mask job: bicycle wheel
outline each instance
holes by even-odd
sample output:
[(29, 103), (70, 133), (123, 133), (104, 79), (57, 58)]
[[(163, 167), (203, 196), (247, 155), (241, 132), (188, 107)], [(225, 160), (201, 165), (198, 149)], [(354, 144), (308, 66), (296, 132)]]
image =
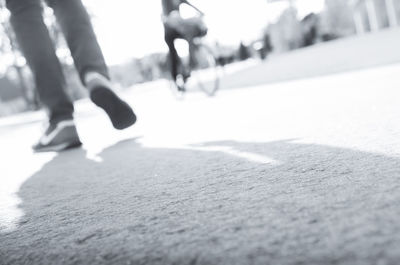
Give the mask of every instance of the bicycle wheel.
[(193, 86), (197, 89), (202, 91), (209, 96), (214, 96), (219, 88), (220, 84), (218, 65), (214, 55), (210, 48), (206, 46), (201, 44), (196, 47), (195, 49), (190, 67), (191, 67), (191, 75), (190, 80), (191, 86)]

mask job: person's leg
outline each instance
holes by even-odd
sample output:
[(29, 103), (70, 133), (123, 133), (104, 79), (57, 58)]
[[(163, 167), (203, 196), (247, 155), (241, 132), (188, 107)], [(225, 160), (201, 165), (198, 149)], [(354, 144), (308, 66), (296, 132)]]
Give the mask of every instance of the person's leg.
[(50, 123), (56, 123), (63, 120), (68, 120), (72, 119), (73, 113), (73, 106), (72, 102), (65, 91), (65, 81), (61, 66), (54, 49), (48, 30), (45, 25), (43, 19), (41, 2), (38, 0), (7, 0), (6, 4), (11, 13), (11, 23), (14, 29), (18, 42), (27, 61), (33, 73), (40, 100), (49, 111), (49, 115)]
[(86, 74), (96, 72), (109, 79), (109, 75), (105, 60), (95, 34), (93, 28), (90, 18), (81, 0), (46, 0), (49, 5), (54, 11), (55, 15), (65, 37), (75, 64), (77, 70), (80, 76), (82, 83), (86, 86)]
[(195, 68), (199, 66), (196, 58), (196, 54), (197, 46), (193, 41), (194, 40), (188, 40), (189, 50), (189, 58), (190, 66), (191, 68)]
[(42, 13), (42, 8), (40, 0), (7, 0), (6, 4), (11, 13), (11, 23), (13, 27), (18, 41), (24, 55), (34, 75), (36, 86), (40, 100), (48, 110), (49, 114), (49, 126), (37, 144), (33, 146), (34, 151), (38, 152), (45, 151), (59, 151), (81, 145), (77, 131), (73, 121), (73, 104), (64, 89), (66, 84), (61, 65), (56, 55), (54, 47), (47, 28), (44, 23)]
[(180, 59), (176, 49), (175, 46), (174, 42), (176, 38), (177, 33), (173, 30), (166, 27), (165, 30), (165, 41), (168, 46), (171, 66), (171, 76), (174, 81), (176, 81), (178, 73), (178, 68), (180, 64)]
[(91, 100), (106, 112), (110, 118), (113, 125), (116, 129), (124, 129), (133, 125), (136, 121), (136, 117), (133, 111), (129, 105), (118, 97), (112, 90), (112, 85), (109, 79), (109, 73), (101, 50), (97, 40), (88, 14), (81, 0), (46, 0), (49, 6), (53, 8), (57, 20), (60, 25), (67, 42), (82, 82), (89, 90)]

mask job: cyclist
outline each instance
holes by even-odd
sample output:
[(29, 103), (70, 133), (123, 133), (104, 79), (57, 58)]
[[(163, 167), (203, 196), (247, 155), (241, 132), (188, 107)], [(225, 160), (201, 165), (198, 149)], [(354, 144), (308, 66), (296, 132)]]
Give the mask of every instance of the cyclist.
[[(189, 51), (190, 53), (191, 41), (196, 37), (203, 36), (207, 34), (207, 28), (200, 17), (195, 18), (183, 19), (180, 14), (180, 8), (181, 4), (186, 4), (194, 9), (202, 16), (205, 14), (187, 0), (162, 0), (162, 6), (163, 10), (162, 19), (164, 25), (165, 35), (165, 41), (168, 46), (171, 63), (171, 75), (174, 81), (176, 81), (178, 74), (178, 70), (181, 65), (181, 61), (175, 47), (174, 41), (177, 39), (185, 39), (189, 44)], [(183, 78), (186, 79), (189, 75), (185, 69), (182, 69)], [(184, 89), (182, 86), (178, 89)]]

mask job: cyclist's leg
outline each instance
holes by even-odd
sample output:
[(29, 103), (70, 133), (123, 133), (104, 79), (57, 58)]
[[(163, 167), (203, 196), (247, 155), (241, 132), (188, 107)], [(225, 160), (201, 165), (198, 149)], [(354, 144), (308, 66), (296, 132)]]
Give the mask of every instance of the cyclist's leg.
[(171, 65), (171, 77), (175, 82), (178, 74), (178, 70), (181, 62), (175, 46), (174, 42), (177, 37), (176, 33), (173, 29), (165, 28), (165, 41), (168, 46)]
[(193, 39), (190, 39), (186, 41), (188, 41), (189, 49), (189, 57), (190, 67), (192, 68), (196, 68), (197, 65), (196, 52), (197, 47)]

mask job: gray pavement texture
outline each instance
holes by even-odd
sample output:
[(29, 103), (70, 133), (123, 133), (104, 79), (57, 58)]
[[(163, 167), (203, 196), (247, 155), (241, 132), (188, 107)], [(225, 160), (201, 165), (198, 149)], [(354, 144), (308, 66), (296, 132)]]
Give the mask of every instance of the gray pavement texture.
[[(112, 130), (108, 119), (85, 101), (78, 104), (77, 119), (78, 130), (84, 143), (83, 148), (56, 154), (32, 154), (28, 147), (39, 134), (39, 126), (34, 123), (3, 126), (0, 132), (0, 265), (39, 264), (189, 264), (274, 264), (285, 265), (304, 264), (393, 265), (400, 263), (400, 129), (399, 80), (400, 64), (309, 79), (265, 85), (271, 81), (267, 74), (272, 61), (225, 76), (222, 83), (228, 88), (237, 79), (243, 89), (223, 89), (214, 99), (193, 92), (182, 101), (176, 101), (171, 95), (167, 85), (162, 82), (144, 85), (125, 94), (138, 113), (140, 123), (121, 136)], [(296, 52), (288, 62), (298, 65), (312, 53), (308, 48), (301, 56)], [(323, 47), (319, 45), (314, 52), (318, 55)]]
[(17, 231), (1, 235), (0, 248), (1, 264), (397, 264), (400, 257), (399, 188), (400, 160), (382, 155), (324, 146), (293, 143), (289, 140), (262, 144), (258, 143), (232, 142), (209, 143), (264, 155), (282, 161), (280, 165), (262, 165), (236, 159), (217, 152), (199, 152), (168, 149), (145, 149), (131, 139), (116, 144), (100, 153), (103, 163), (99, 164), (87, 159), (82, 149), (59, 154), (23, 185), (19, 192), (25, 214)]

